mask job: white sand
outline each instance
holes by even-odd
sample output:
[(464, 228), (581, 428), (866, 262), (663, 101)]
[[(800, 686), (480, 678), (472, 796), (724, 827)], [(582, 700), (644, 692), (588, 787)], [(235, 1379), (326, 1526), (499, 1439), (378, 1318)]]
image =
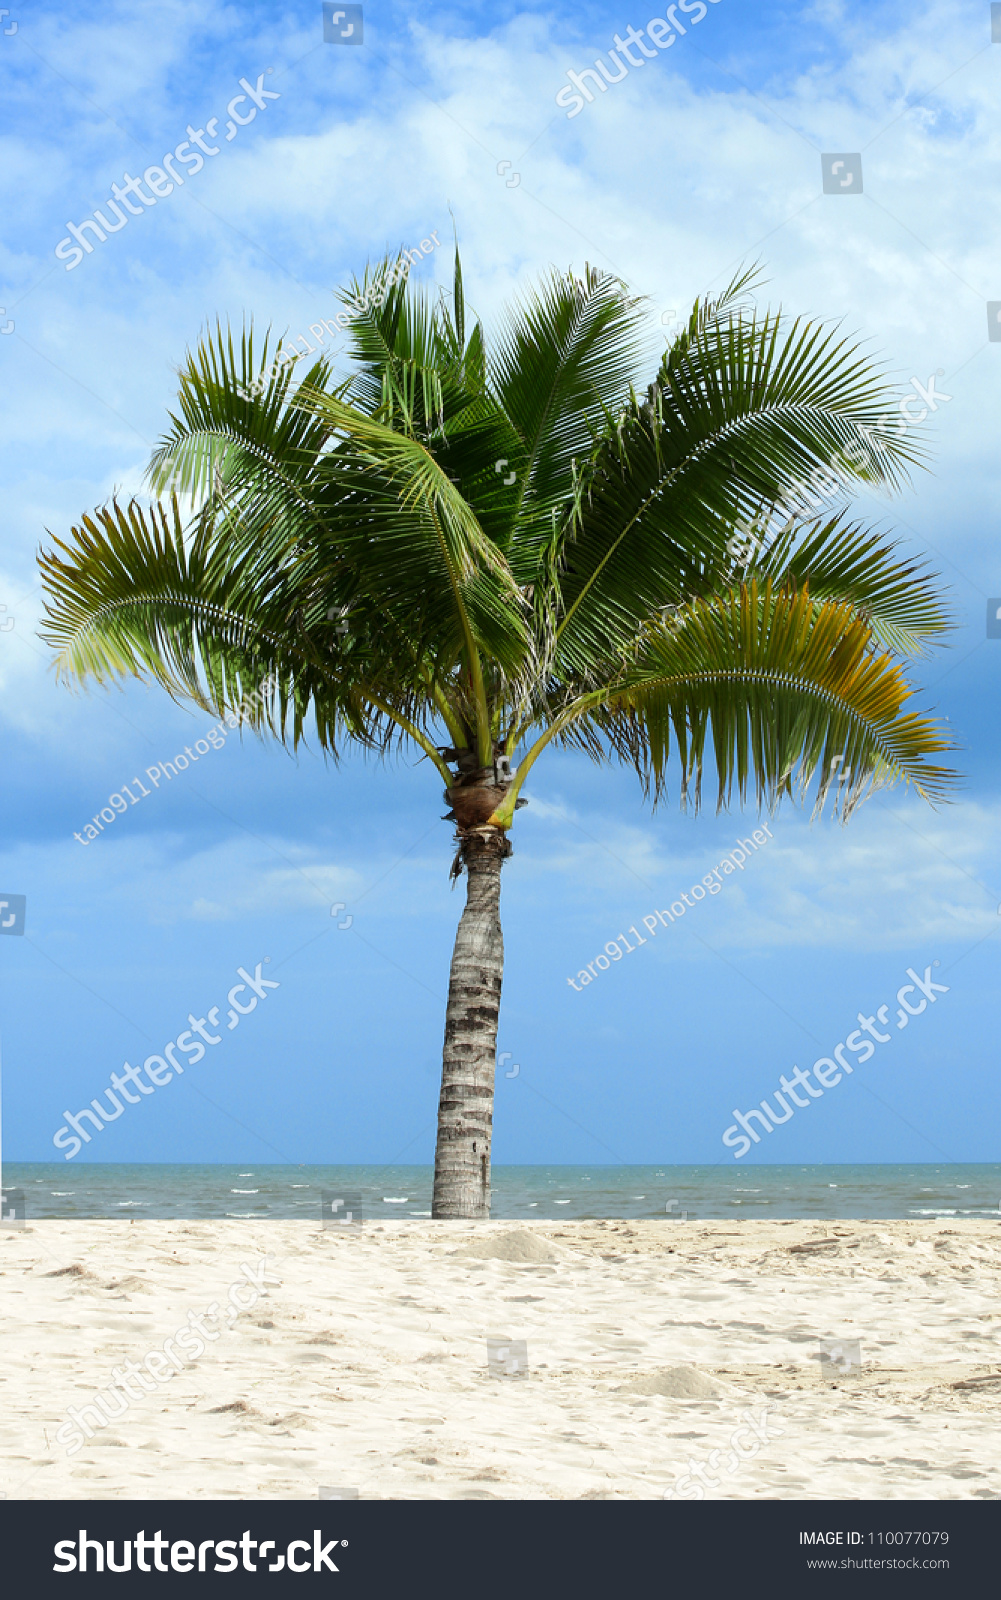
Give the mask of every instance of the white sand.
[[(660, 1498), (695, 1461), (718, 1482), (706, 1498), (993, 1498), (1001, 1494), (1000, 1223), (991, 1222), (764, 1223), (631, 1222), (476, 1225), (402, 1221), (335, 1236), (308, 1222), (48, 1222), (1, 1232), (0, 1491), (17, 1498), (210, 1497), (315, 1498), (320, 1485), (357, 1488), (363, 1498)], [(125, 1360), (139, 1361), (214, 1300), (226, 1307), (228, 1290), (266, 1254), (278, 1266), (266, 1297), (233, 1320), (196, 1360), (69, 1456), (55, 1438), (69, 1407), (91, 1402)], [(488, 1376), (487, 1336), (527, 1340), (529, 1372), (524, 1380)], [(861, 1342), (862, 1371), (821, 1371), (817, 1346), (823, 1338)], [(766, 1435), (752, 1458), (739, 1463), (730, 1436), (767, 1404)], [(756, 1436), (745, 1430), (740, 1449), (751, 1454)], [(794, 1248), (833, 1237), (836, 1245)]]

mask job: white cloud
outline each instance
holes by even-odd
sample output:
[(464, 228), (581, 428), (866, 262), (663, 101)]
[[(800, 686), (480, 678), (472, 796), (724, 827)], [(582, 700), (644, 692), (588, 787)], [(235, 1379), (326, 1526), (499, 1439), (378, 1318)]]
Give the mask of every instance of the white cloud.
[(997, 844), (1001, 822), (1001, 804), (961, 804), (936, 813), (898, 794), (864, 805), (845, 828), (829, 819), (811, 824), (803, 813), (785, 805), (769, 823), (774, 838), (729, 875), (721, 863), (760, 823), (751, 813), (720, 819), (657, 818), (638, 825), (533, 799), (532, 810), (546, 826), (530, 843), (532, 876), (539, 881), (533, 898), (553, 901), (556, 880), (563, 880), (559, 892), (579, 916), (586, 903), (592, 924), (607, 923), (609, 940), (623, 927), (670, 906), (719, 866), (725, 888), (690, 907), (667, 929), (667, 937), (690, 932), (716, 946), (752, 950), (822, 946), (852, 951), (925, 948), (932, 944), (973, 944), (998, 930), (1001, 881)]

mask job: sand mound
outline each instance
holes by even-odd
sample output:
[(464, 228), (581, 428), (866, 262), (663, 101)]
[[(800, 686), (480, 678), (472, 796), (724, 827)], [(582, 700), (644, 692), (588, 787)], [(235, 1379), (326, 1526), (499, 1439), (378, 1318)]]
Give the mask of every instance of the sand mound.
[(313, 1430), (317, 1425), (312, 1419), (300, 1411), (292, 1411), (284, 1416), (277, 1416), (267, 1421), (266, 1425), (273, 1428), (294, 1429), (292, 1428)]
[(617, 1392), (637, 1395), (660, 1396), (683, 1399), (714, 1399), (719, 1397), (720, 1391), (708, 1378), (694, 1368), (682, 1367), (671, 1369), (662, 1369), (649, 1373), (642, 1374), (620, 1386)]
[(475, 1239), (454, 1253), (458, 1258), (492, 1259), (517, 1263), (553, 1263), (562, 1259), (549, 1242), (524, 1229), (519, 1229)]

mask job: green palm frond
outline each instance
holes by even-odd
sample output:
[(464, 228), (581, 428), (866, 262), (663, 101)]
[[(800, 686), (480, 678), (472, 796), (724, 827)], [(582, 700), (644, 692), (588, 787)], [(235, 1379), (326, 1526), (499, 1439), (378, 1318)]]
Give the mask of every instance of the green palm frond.
[(936, 587), (939, 574), (929, 571), (924, 561), (914, 558), (900, 559), (895, 553), (897, 546), (840, 513), (824, 522), (798, 523), (786, 529), (748, 568), (759, 581), (770, 577), (777, 583), (807, 584), (814, 600), (839, 600), (851, 603), (872, 628), (877, 641), (900, 656), (923, 656), (955, 626)]
[[(715, 765), (719, 803), (751, 791), (767, 805), (811, 785), (844, 816), (874, 787), (903, 779), (936, 803), (955, 780), (934, 758), (953, 746), (940, 723), (912, 712), (901, 658), (926, 652), (950, 627), (933, 573), (845, 513), (823, 518), (781, 512), (804, 478), (837, 462), (840, 480), (900, 488), (922, 447), (889, 428), (887, 383), (852, 341), (826, 326), (753, 310), (754, 268), (696, 306), (645, 388), (633, 378), (647, 335), (643, 307), (618, 280), (587, 268), (582, 278), (553, 272), (511, 308), (493, 342), (468, 312), (458, 252), (451, 295), (427, 293), (389, 256), (343, 292), (352, 375), (335, 381), (329, 358), (275, 365), (269, 340), (215, 326), (184, 360), (177, 406), (148, 470), (154, 493), (173, 488), (192, 504), (106, 505), (42, 555), (47, 631), (61, 676), (94, 683), (134, 674), (218, 712), (240, 702), (266, 675), (275, 688), (259, 724), (294, 745), (310, 731), (335, 757), (345, 739), (382, 752), (410, 742), (450, 781), (445, 744), (489, 768), (500, 751), (526, 750), (499, 821), (507, 827), (524, 777), (551, 742), (631, 765), (657, 799), (676, 761), (683, 797), (698, 805), (705, 763)], [(734, 535), (749, 524), (764, 535), (756, 552), (734, 557)]]
[(521, 447), (511, 464), (518, 473), (518, 498), (524, 538), (531, 532), (540, 540), (549, 536), (553, 511), (562, 509), (573, 488), (574, 462), (590, 455), (595, 435), (628, 402), (633, 368), (644, 341), (645, 320), (641, 303), (627, 295), (619, 280), (588, 268), (583, 279), (553, 273), (512, 308), (502, 323), (487, 365), (491, 390), (515, 431)]
[(948, 793), (954, 774), (928, 758), (956, 748), (939, 724), (903, 710), (912, 693), (899, 663), (885, 653), (873, 653), (873, 633), (848, 602), (814, 603), (806, 586), (777, 588), (752, 581), (726, 594), (684, 606), (670, 624), (651, 624), (609, 707), (642, 717), (653, 790), (662, 791), (673, 737), (681, 769), (683, 790), (698, 804), (708, 740), (718, 777), (718, 805), (724, 805), (735, 786), (742, 801), (752, 780), (758, 803), (774, 807), (781, 793), (792, 793), (794, 770), (801, 795), (818, 775), (817, 810), (822, 809), (833, 785), (841, 814), (846, 818), (870, 789), (904, 780), (926, 799), (940, 802)]
[(334, 396), (305, 394), (300, 404), (313, 410), (348, 442), (325, 458), (321, 470), (329, 483), (343, 488), (366, 480), (366, 519), (359, 524), (355, 503), (342, 499), (339, 509), (348, 513), (342, 523), (333, 524), (334, 505), (326, 502), (328, 526), (338, 525), (339, 541), (371, 594), (380, 594), (389, 605), (402, 590), (408, 607), (423, 584), (431, 596), (450, 595), (463, 643), (470, 650), (482, 648), (509, 675), (521, 671), (529, 642), (519, 592), (503, 555), (485, 535), (469, 504), (425, 444), (366, 416)]
[(781, 500), (788, 489), (837, 452), (846, 477), (898, 484), (920, 447), (902, 442), (885, 424), (888, 388), (857, 356), (856, 347), (832, 333), (795, 323), (785, 332), (778, 317), (735, 321), (729, 312), (726, 322), (693, 313), (691, 333), (668, 352), (655, 385), (605, 432), (578, 478), (573, 518), (567, 520), (560, 655), (568, 670), (585, 671), (606, 639), (621, 649), (649, 609), (728, 586), (734, 564), (727, 547), (736, 530)]
[(220, 710), (239, 701), (256, 686), (282, 646), (281, 636), (271, 636), (263, 616), (260, 576), (245, 562), (227, 563), (203, 535), (187, 540), (175, 497), (168, 510), (160, 506), (147, 513), (134, 501), (124, 508), (115, 502), (72, 529), (72, 543), (54, 539), (55, 549), (40, 557), (44, 583), (50, 597), (48, 623), (43, 636), (56, 651), (56, 674), (65, 680), (104, 683), (123, 676), (151, 676), (175, 698), (190, 698), (207, 709)]
[[(324, 435), (316, 422), (287, 403), (293, 383), (293, 364), (268, 363), (269, 338), (265, 336), (259, 364), (255, 362), (253, 328), (245, 328), (237, 346), (230, 331), (217, 324), (214, 338), (205, 337), (187, 357), (180, 371), (179, 414), (171, 413), (172, 426), (154, 452), (146, 477), (155, 494), (173, 491), (202, 501), (219, 487), (249, 474), (271, 472), (294, 489), (296, 477), (306, 470), (324, 444)], [(311, 388), (325, 387), (330, 367), (322, 358), (307, 375)], [(267, 374), (267, 381), (259, 395), (252, 394), (251, 386)]]

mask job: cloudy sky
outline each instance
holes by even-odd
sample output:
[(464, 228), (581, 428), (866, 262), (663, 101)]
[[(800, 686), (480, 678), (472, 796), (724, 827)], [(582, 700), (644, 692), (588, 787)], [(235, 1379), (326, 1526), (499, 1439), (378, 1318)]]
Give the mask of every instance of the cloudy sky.
[[(568, 118), (564, 87), (648, 15), (615, 5), (365, 6), (361, 47), (324, 43), (320, 3), (62, 6), (15, 2), (0, 22), (3, 218), (0, 258), (2, 826), (0, 892), (28, 895), (27, 934), (0, 944), (4, 1155), (49, 1160), (61, 1119), (226, 997), (241, 966), (279, 983), (208, 1057), (95, 1138), (78, 1160), (430, 1161), (449, 955), (462, 895), (447, 885), (452, 849), (437, 776), (424, 764), (330, 766), (232, 735), (84, 846), (73, 837), (116, 790), (202, 736), (209, 719), (142, 685), (82, 696), (56, 685), (40, 639), (36, 550), (114, 492), (135, 493), (175, 393), (175, 368), (208, 320), (249, 318), (295, 336), (338, 309), (334, 291), (384, 252), (440, 238), (419, 272), (447, 284), (455, 229), (471, 303), (488, 328), (502, 302), (548, 267), (604, 267), (649, 298), (651, 371), (667, 319), (756, 259), (766, 271), (758, 302), (838, 322), (861, 337), (906, 394), (938, 396), (923, 427), (931, 462), (898, 499), (859, 498), (857, 511), (930, 559), (948, 591), (957, 626), (948, 647), (913, 669), (920, 701), (951, 721), (966, 782), (955, 803), (936, 813), (901, 790), (867, 804), (846, 829), (784, 805), (765, 845), (706, 899), (577, 993), (569, 982), (609, 942), (686, 891), (758, 824), (754, 815), (682, 815), (676, 793), (652, 816), (629, 775), (553, 754), (535, 769), (502, 890), (507, 951), (494, 1160), (733, 1162), (722, 1132), (797, 1066), (808, 1067), (897, 994), (910, 967), (947, 987), (865, 1064), (750, 1152), (744, 1161), (998, 1161), (996, 972), (1001, 879), (997, 748), (1001, 642), (984, 638), (987, 603), (1001, 588), (997, 548), (999, 347), (990, 342), (988, 302), (1001, 301), (998, 98), (1001, 61), (985, 0), (911, 5), (688, 0), (674, 42)], [(79, 259), (61, 242), (119, 187), (199, 132), (216, 152), (184, 181)], [(823, 194), (822, 154), (860, 155), (862, 193)], [(244, 78), (264, 103), (242, 126), (231, 118)]]

